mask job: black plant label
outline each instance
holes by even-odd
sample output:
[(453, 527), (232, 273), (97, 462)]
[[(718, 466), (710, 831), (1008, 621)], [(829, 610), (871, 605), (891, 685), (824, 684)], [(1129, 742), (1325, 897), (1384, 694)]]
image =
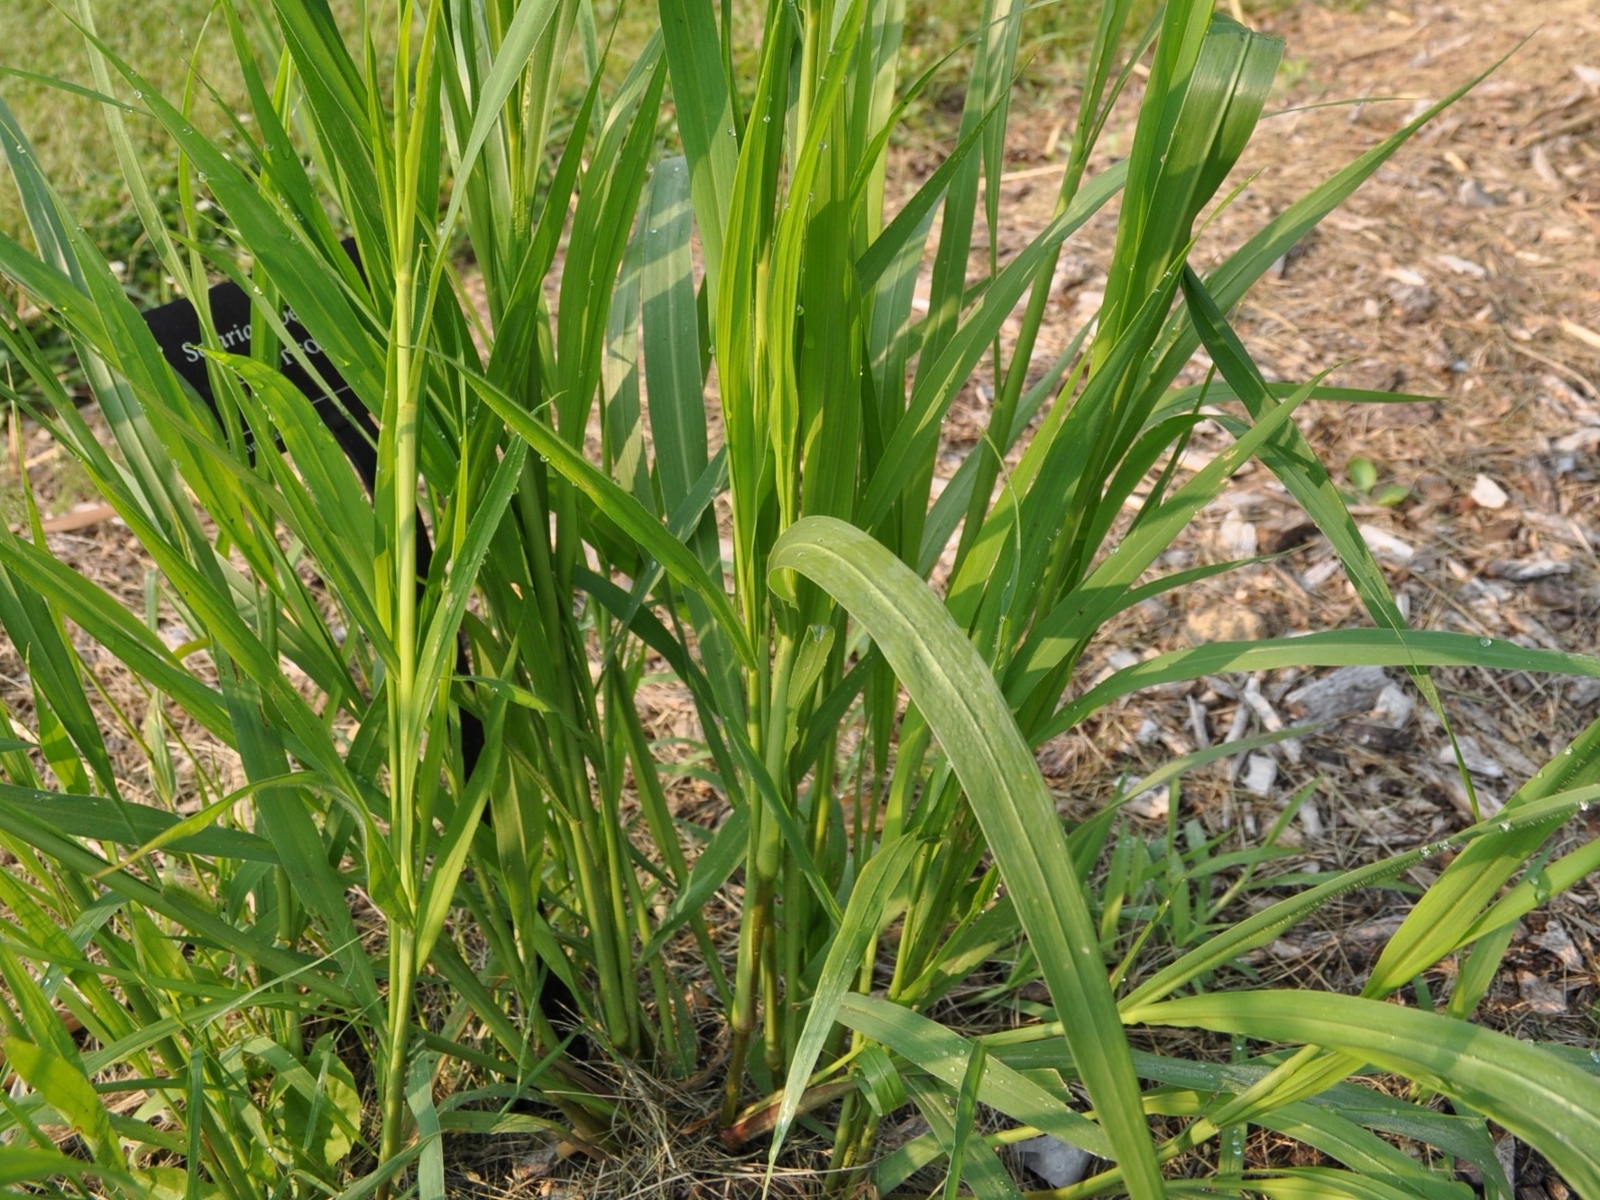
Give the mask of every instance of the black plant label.
[[(371, 489), (376, 458), (371, 442), (377, 432), (369, 414), (313, 336), (300, 321), (293, 309), (285, 306), (279, 317), (299, 352), (287, 344), (279, 345), (276, 368), (308, 397), (326, 426), (335, 436)], [(179, 299), (142, 314), (169, 364), (221, 418), (203, 350), (199, 317), (188, 299)], [(229, 280), (210, 287), (208, 297), (211, 318), (221, 349), (232, 354), (249, 355), (256, 313), (246, 292)], [(344, 249), (355, 259), (355, 242), (347, 239)], [(253, 452), (255, 436), (247, 427), (246, 444)], [(366, 425), (365, 434), (355, 423)]]
[[(336, 370), (324, 351), (290, 308), (281, 312), (284, 328), (300, 349), (299, 357), (287, 345), (280, 349), (277, 367), (286, 378), (302, 390), (340, 444), (371, 495), (375, 488), (377, 427), (370, 414)], [(178, 300), (143, 313), (168, 363), (221, 418), (201, 344), (202, 337), (198, 315), (188, 300)], [(213, 326), (223, 350), (241, 355), (250, 353), (255, 312), (248, 295), (230, 280), (210, 287), (208, 297)], [(476, 714), (463, 709), (460, 716), (464, 766), (469, 776), (480, 757), (484, 742), (483, 726)], [(418, 514), (416, 553), (419, 592), (430, 571), (432, 553), (426, 523)], [(457, 636), (457, 670), (462, 674), (472, 673), (465, 634)], [(245, 444), (253, 454), (256, 436), (246, 427)], [(345, 250), (356, 260), (354, 240), (345, 240)]]

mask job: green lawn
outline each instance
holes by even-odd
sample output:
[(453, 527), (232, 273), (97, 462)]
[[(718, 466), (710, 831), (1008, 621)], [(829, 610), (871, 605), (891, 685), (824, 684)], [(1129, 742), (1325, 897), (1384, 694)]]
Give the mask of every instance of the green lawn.
[[(84, 223), (116, 226), (125, 215), (126, 199), (112, 144), (96, 102), (13, 74), (15, 70), (62, 78), (85, 87), (93, 84), (79, 32), (51, 0), (9, 0), (0, 7), (0, 65), (8, 74), (0, 83), (0, 94), (29, 135), (50, 178), (67, 195)], [(201, 62), (226, 63), (226, 32), (219, 22), (207, 27), (210, 0), (161, 0), (155, 3), (99, 6), (98, 21), (107, 44), (141, 68), (165, 94), (181, 94), (195, 43), (202, 45)], [(8, 181), (0, 191), (0, 227), (15, 237), (21, 227), (20, 206)], [(160, 161), (172, 158), (170, 146), (151, 126), (133, 123), (134, 136), (148, 135), (143, 149)], [(239, 90), (231, 71), (219, 70), (212, 82), (226, 99)]]
[[(139, 229), (118, 169), (113, 145), (95, 101), (12, 73), (20, 71), (93, 87), (81, 37), (66, 13), (75, 13), (77, 0), (4, 0), (0, 9), (0, 95), (29, 135), (47, 173), (80, 219), (114, 258), (138, 255)], [(239, 112), (247, 107), (223, 23), (213, 16), (213, 0), (146, 0), (142, 3), (97, 1), (93, 6), (100, 36), (166, 95), (182, 95), (193, 62), (200, 68), (194, 119), (199, 127), (221, 135), (227, 127), (207, 92), (208, 87)], [(1094, 35), (1092, 9), (1077, 0), (1059, 0), (1031, 17), (1021, 56), (1028, 81), (1036, 87), (1055, 88), (1063, 82), (1062, 60), (1076, 55)], [(904, 73), (909, 77), (921, 73), (960, 36), (972, 35), (979, 22), (982, 0), (908, 0)], [(652, 27), (633, 8), (611, 38), (612, 60), (619, 80)], [(176, 150), (152, 123), (135, 121), (130, 125), (146, 159), (172, 174)], [(27, 240), (20, 208), (8, 178), (0, 187), (0, 232)], [(964, 87), (967, 61), (959, 54), (942, 71), (943, 89)], [(596, 3), (596, 25), (601, 45), (606, 43), (616, 9), (615, 0)], [(753, 0), (737, 0), (735, 8), (752, 25), (758, 22), (762, 5)], [(917, 107), (937, 124), (939, 109), (929, 102), (941, 92), (938, 85)], [(333, 0), (334, 11), (348, 17), (358, 10), (358, 0)], [(1155, 8), (1153, 0), (1139, 0), (1134, 19), (1142, 23)], [(756, 46), (747, 46), (753, 67)]]

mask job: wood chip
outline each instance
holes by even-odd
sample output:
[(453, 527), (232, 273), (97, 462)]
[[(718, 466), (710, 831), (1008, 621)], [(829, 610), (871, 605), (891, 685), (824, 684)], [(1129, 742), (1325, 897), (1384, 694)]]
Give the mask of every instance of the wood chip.
[[(1270, 732), (1278, 732), (1284, 728), (1284, 722), (1260, 688), (1261, 675), (1257, 673), (1250, 677), (1242, 694), (1242, 699), (1256, 715), (1265, 729)], [(1280, 743), (1280, 748), (1292, 763), (1299, 764), (1304, 756), (1299, 740), (1291, 738)]]
[(1525, 583), (1571, 573), (1573, 564), (1542, 557), (1519, 561), (1500, 559), (1491, 561), (1485, 572), (1492, 577), (1504, 579), (1519, 583)]
[(1464, 207), (1474, 209), (1486, 209), (1498, 207), (1501, 202), (1488, 192), (1474, 179), (1463, 180), (1457, 192), (1457, 203)]
[(1278, 775), (1278, 766), (1275, 760), (1269, 756), (1258, 754), (1251, 754), (1247, 761), (1243, 779), (1243, 783), (1246, 789), (1255, 795), (1263, 797), (1270, 795)]
[(1488, 274), (1487, 268), (1476, 262), (1448, 254), (1438, 254), (1437, 259), (1446, 267), (1454, 273), (1480, 279), (1486, 278)]
[(111, 518), (117, 514), (111, 505), (102, 503), (77, 505), (71, 510), (42, 522), (42, 528), (47, 533), (71, 532), (91, 527)]
[(1149, 789), (1136, 796), (1126, 804), (1126, 810), (1138, 817), (1153, 820), (1161, 820), (1167, 817), (1170, 806), (1169, 788), (1163, 786)]
[[(1461, 760), (1471, 773), (1492, 779), (1505, 778), (1506, 771), (1500, 763), (1481, 748), (1476, 739), (1470, 735), (1460, 734), (1457, 738), (1457, 746), (1460, 750)], [(1436, 757), (1439, 763), (1452, 765), (1456, 763), (1455, 753), (1450, 745), (1441, 747)]]
[(1589, 328), (1562, 317), (1559, 322), (1559, 326), (1564, 333), (1596, 350), (1600, 350), (1600, 334)]
[(1536, 945), (1553, 955), (1569, 970), (1578, 970), (1581, 965), (1581, 956), (1576, 945), (1564, 926), (1559, 920), (1551, 919), (1544, 932), (1531, 940)]
[(1317, 722), (1372, 710), (1383, 691), (1393, 683), (1392, 679), (1381, 666), (1350, 666), (1336, 669), (1328, 675), (1305, 684), (1286, 694), (1285, 703), (1296, 709), (1306, 721)]
[(1530, 1012), (1547, 1015), (1565, 1015), (1568, 1010), (1564, 985), (1559, 982), (1552, 982), (1528, 971), (1518, 971), (1517, 976), (1518, 991), (1523, 1005)]
[(1502, 509), (1510, 499), (1504, 489), (1487, 475), (1478, 474), (1470, 494), (1473, 501), (1481, 507), (1494, 510)]
[(1394, 684), (1387, 684), (1380, 693), (1372, 711), (1373, 718), (1391, 729), (1398, 730), (1403, 728), (1411, 718), (1416, 704), (1409, 692)]
[(1376, 526), (1364, 524), (1357, 527), (1364, 540), (1375, 555), (1387, 558), (1402, 565), (1410, 563), (1415, 555), (1415, 548), (1402, 539)]

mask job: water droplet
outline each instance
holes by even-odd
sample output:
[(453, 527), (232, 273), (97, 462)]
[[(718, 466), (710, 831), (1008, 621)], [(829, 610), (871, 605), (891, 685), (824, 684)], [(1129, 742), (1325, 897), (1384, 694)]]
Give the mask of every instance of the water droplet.
[(823, 141), (820, 145), (820, 150), (826, 150), (828, 147), (828, 143)]
[(1590, 1049), (1589, 1055), (1592, 1061), (1600, 1064), (1600, 1048)]
[(264, 144), (264, 150), (268, 153), (273, 152), (275, 148), (274, 143), (268, 142)]
[(135, 100), (139, 100), (143, 98), (143, 93), (139, 90), (135, 90), (133, 93), (133, 97)]
[(1488, 637), (1480, 637), (1479, 642), (1480, 646), (1487, 647), (1492, 646), (1493, 642), (1493, 639)]
[(649, 228), (649, 234), (654, 235), (658, 233), (658, 230), (655, 228)]
[(728, 132), (729, 136), (736, 136), (736, 131), (733, 127), (729, 127)]
[(1080, 954), (1087, 956), (1092, 953), (1091, 947), (1086, 944), (1078, 946)]
[(796, 304), (796, 315), (804, 315), (804, 309), (803, 305)]
[(201, 182), (207, 181), (208, 177), (206, 172), (202, 171), (197, 173), (198, 180)]
[(1503, 821), (1499, 823), (1499, 828), (1501, 832), (1509, 832), (1512, 827), (1510, 821)]
[(763, 123), (771, 123), (771, 118), (770, 114), (763, 116)]
[(548, 463), (549, 459), (547, 455), (539, 454), (539, 459), (541, 463)]
[(1570, 746), (1565, 749), (1564, 754), (1566, 756), (1572, 756), (1573, 752), (1573, 748)]

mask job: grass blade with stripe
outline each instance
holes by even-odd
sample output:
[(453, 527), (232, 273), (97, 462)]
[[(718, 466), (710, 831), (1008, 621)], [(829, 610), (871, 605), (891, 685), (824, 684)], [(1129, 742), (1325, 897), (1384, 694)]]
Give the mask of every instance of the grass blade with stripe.
[(768, 1156), (769, 1173), (775, 1165), (780, 1148), (799, 1109), (810, 1075), (832, 1029), (851, 982), (861, 973), (863, 956), (890, 914), (890, 902), (921, 845), (916, 838), (904, 837), (873, 855), (857, 880), (823, 965), (821, 977), (810, 1001), (806, 1021), (788, 1066), (789, 1072)]
[(1059, 1011), (1072, 1015), (1066, 1036), (1135, 1200), (1161, 1197), (1163, 1190), (1128, 1046), (1115, 1011), (1096, 932), (1052, 800), (992, 675), (927, 585), (872, 537), (839, 521), (818, 517), (798, 521), (775, 544), (771, 561), (774, 570), (791, 569), (817, 583), (868, 630), (931, 727), (965, 788), (1038, 956)]
[(1112, 700), (1149, 686), (1217, 673), (1268, 670), (1289, 666), (1379, 665), (1413, 667), (1466, 666), (1600, 677), (1600, 657), (1524, 648), (1509, 640), (1484, 638), (1444, 631), (1374, 629), (1347, 629), (1258, 642), (1219, 642), (1165, 653), (1118, 672), (1062, 707), (1034, 738), (1039, 743), (1071, 727)]
[(1326, 1046), (1383, 1069), (1402, 1074), (1486, 1114), (1542, 1153), (1582, 1195), (1600, 1195), (1600, 1080), (1553, 1054), (1509, 1036), (1429, 1012), (1368, 999), (1312, 992), (1267, 991), (1209, 994), (1138, 1007), (1124, 1015), (1132, 1023), (1202, 1028), (1267, 1040)]
[[(840, 1021), (884, 1045), (953, 1089), (960, 1085), (971, 1042), (927, 1017), (875, 996), (852, 994), (844, 997), (839, 1010)], [(1107, 1159), (1115, 1155), (1104, 1131), (1092, 1121), (1068, 1107), (1042, 1086), (992, 1055), (987, 1062), (977, 1099), (1014, 1119)]]

